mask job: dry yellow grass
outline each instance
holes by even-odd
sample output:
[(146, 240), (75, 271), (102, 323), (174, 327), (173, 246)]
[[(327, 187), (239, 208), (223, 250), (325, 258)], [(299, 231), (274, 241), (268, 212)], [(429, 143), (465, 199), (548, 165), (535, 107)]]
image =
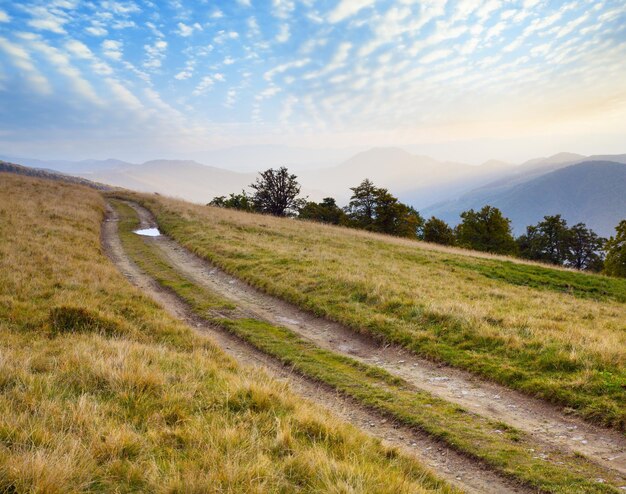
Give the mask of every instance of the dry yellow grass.
[(286, 387), (257, 372), (241, 369), (208, 340), (195, 335), (130, 286), (103, 254), (98, 240), (104, 200), (93, 190), (2, 173), (0, 187), (0, 492), (354, 492), (452, 492), (414, 462), (381, 447), (378, 443), (295, 397)]
[(626, 421), (626, 281), (600, 276), (550, 268), (458, 249), (436, 248), (431, 245), (342, 228), (195, 205), (161, 197), (136, 195), (132, 196), (154, 211), (162, 228), (186, 246), (260, 288), (363, 331), (397, 341), (424, 354), (469, 369), (512, 386), (575, 408), (585, 417), (622, 428)]

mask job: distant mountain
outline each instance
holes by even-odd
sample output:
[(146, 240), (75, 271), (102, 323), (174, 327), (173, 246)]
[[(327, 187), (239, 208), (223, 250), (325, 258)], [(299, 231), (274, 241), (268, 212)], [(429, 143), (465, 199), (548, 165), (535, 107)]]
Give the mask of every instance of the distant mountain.
[(104, 191), (113, 189), (111, 187), (105, 184), (98, 183), (78, 177), (67, 175), (51, 170), (29, 167), (24, 166), (6, 161), (0, 160), (0, 173), (13, 173), (28, 176), (77, 184), (86, 186)]
[(513, 167), (503, 162), (491, 161), (479, 166), (473, 166), (468, 164), (436, 160), (427, 156), (415, 155), (398, 148), (374, 148), (358, 154), (336, 166), (328, 168), (299, 172), (302, 183), (312, 188), (322, 190), (325, 194), (336, 198), (339, 203), (346, 203), (351, 194), (349, 188), (357, 185), (365, 178), (369, 178), (378, 186), (387, 188), (402, 200), (418, 208), (428, 205), (442, 198), (454, 197), (475, 187), (511, 173)]
[(421, 212), (426, 216), (434, 215), (447, 221), (452, 224), (458, 224), (460, 212), (469, 209), (477, 209), (487, 204), (494, 206), (502, 210), (503, 214), (512, 220), (513, 229), (516, 234), (524, 233), (526, 225), (535, 224), (546, 215), (561, 214), (571, 225), (582, 221), (602, 236), (610, 236), (619, 221), (626, 218), (626, 164), (612, 161), (584, 161), (573, 165), (566, 166), (539, 176), (532, 174), (524, 180), (508, 180), (496, 187), (492, 184), (475, 190), (454, 201), (450, 201), (427, 208)]
[(96, 160), (91, 159), (89, 160), (73, 161), (67, 160), (42, 160), (30, 158), (25, 158), (10, 156), (0, 156), (0, 159), (8, 162), (19, 163), (24, 166), (42, 169), (48, 169), (67, 174), (76, 175), (84, 173), (88, 173), (101, 170), (110, 170), (116, 168), (120, 168), (134, 166), (130, 163), (116, 159)]
[(177, 160), (154, 160), (138, 165), (115, 166), (108, 169), (97, 169), (93, 171), (76, 173), (84, 178), (144, 192), (157, 192), (165, 195), (182, 198), (193, 202), (206, 203), (216, 196), (240, 191), (254, 181), (255, 174), (234, 172), (215, 167), (206, 166), (195, 161)]

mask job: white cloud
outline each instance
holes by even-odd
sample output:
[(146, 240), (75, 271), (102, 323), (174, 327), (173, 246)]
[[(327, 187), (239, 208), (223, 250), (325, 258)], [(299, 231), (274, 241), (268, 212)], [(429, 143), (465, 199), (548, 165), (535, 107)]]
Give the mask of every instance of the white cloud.
[(67, 16), (61, 11), (57, 9), (49, 9), (45, 7), (38, 6), (36, 7), (30, 7), (28, 10), (32, 17), (27, 23), (29, 26), (38, 30), (49, 31), (59, 34), (65, 34), (66, 32), (64, 26), (68, 21)]
[(185, 80), (191, 78), (193, 74), (192, 72), (187, 70), (183, 70), (175, 75), (174, 78), (178, 80)]
[(182, 22), (177, 23), (178, 28), (177, 32), (180, 36), (184, 37), (188, 37), (192, 35), (196, 30), (202, 30), (202, 28), (199, 23), (195, 23), (192, 25), (188, 25)]
[(202, 78), (200, 82), (193, 91), (192, 93), (195, 97), (203, 94), (213, 87), (214, 83), (212, 76), (207, 75)]
[(139, 110), (143, 109), (143, 105), (135, 95), (118, 80), (113, 78), (106, 78), (105, 80), (111, 92), (119, 101), (125, 105), (125, 107), (134, 110)]
[(105, 104), (98, 96), (91, 84), (87, 80), (83, 78), (81, 73), (78, 69), (71, 65), (69, 57), (64, 53), (53, 47), (47, 44), (39, 38), (30, 36), (28, 39), (31, 46), (36, 50), (43, 54), (48, 62), (54, 66), (60, 74), (64, 75), (70, 82), (76, 94), (80, 95), (84, 99), (99, 106)]
[(276, 95), (281, 92), (281, 88), (277, 86), (272, 86), (262, 91), (258, 94), (256, 95), (255, 99), (258, 101), (265, 99), (268, 99)]
[(91, 26), (90, 26), (85, 29), (87, 33), (91, 34), (91, 35), (100, 37), (108, 34), (108, 31), (100, 21), (92, 21), (92, 22)]
[(165, 57), (165, 52), (167, 48), (168, 44), (165, 40), (157, 40), (154, 44), (150, 45), (143, 45), (146, 53), (146, 60), (143, 64), (144, 67), (150, 69), (156, 69), (161, 67), (163, 58)]
[(284, 19), (288, 18), (295, 8), (295, 4), (293, 0), (272, 0), (272, 5), (273, 9), (272, 12), (274, 16), (279, 18)]
[(434, 51), (433, 51), (426, 55), (421, 58), (420, 63), (427, 64), (446, 58), (451, 55), (454, 51), (450, 49), (439, 49)]
[(290, 29), (288, 24), (282, 24), (279, 29), (279, 33), (277, 34), (275, 39), (280, 43), (283, 43), (289, 40), (290, 36)]
[(237, 0), (237, 3), (241, 5), (242, 6), (246, 7), (250, 7), (251, 5), (251, 0)]
[(248, 18), (246, 22), (248, 27), (248, 36), (251, 37), (258, 36), (260, 33), (260, 28), (257, 19), (253, 16)]
[(122, 45), (121, 41), (111, 40), (106, 40), (102, 42), (102, 48), (104, 56), (113, 60), (119, 61), (123, 58)]
[(353, 16), (363, 9), (374, 4), (374, 0), (340, 0), (337, 6), (327, 15), (327, 20), (332, 23), (336, 23)]
[(66, 41), (65, 46), (68, 51), (78, 58), (90, 60), (93, 59), (93, 54), (89, 48), (83, 43), (77, 40), (71, 40), (67, 42)]
[(65, 47), (68, 52), (78, 59), (87, 60), (91, 61), (91, 67), (94, 72), (99, 75), (111, 75), (113, 72), (112, 68), (107, 64), (98, 59), (89, 48), (83, 43), (77, 40), (70, 40), (65, 43)]
[(10, 17), (5, 11), (1, 10), (0, 11), (0, 22), (8, 22), (12, 19)]
[(29, 85), (39, 94), (50, 94), (52, 89), (47, 79), (39, 71), (36, 67), (27, 51), (21, 46), (13, 43), (0, 36), (0, 49), (4, 51), (10, 58), (13, 64), (24, 72), (24, 75), (28, 81)]
[(214, 38), (214, 42), (218, 44), (223, 44), (225, 41), (230, 40), (234, 40), (239, 38), (239, 34), (235, 31), (230, 31), (220, 30)]
[(224, 17), (224, 13), (218, 8), (217, 8), (211, 13), (210, 18), (213, 19), (220, 19)]
[(236, 101), (237, 91), (234, 89), (229, 89), (227, 92), (226, 100), (225, 101), (224, 106), (231, 108), (235, 105)]
[(271, 81), (276, 74), (280, 74), (285, 72), (293, 68), (300, 68), (305, 66), (310, 63), (311, 59), (309, 58), (305, 58), (282, 64), (264, 73), (264, 79), (267, 81)]

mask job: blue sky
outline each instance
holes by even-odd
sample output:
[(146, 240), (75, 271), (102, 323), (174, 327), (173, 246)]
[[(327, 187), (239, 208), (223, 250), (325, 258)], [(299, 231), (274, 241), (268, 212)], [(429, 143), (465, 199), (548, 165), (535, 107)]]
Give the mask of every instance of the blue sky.
[(52, 157), (198, 155), (204, 150), (243, 144), (284, 144), (323, 148), (374, 145), (427, 145), (451, 142), (514, 141), (523, 153), (524, 141), (565, 139), (584, 147), (586, 137), (592, 153), (601, 141), (609, 152), (626, 152), (626, 3), (622, 0), (578, 0), (561, 2), (541, 0), (430, 1), (312, 0), (152, 1), (0, 0), (0, 144), (5, 152)]

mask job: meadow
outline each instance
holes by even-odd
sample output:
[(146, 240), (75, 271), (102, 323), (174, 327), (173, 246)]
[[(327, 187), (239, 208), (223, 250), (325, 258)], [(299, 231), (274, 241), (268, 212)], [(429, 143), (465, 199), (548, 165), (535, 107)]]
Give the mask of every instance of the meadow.
[(104, 200), (96, 191), (79, 186), (5, 174), (0, 175), (0, 443), (0, 492), (66, 493), (81, 492), (316, 492), (447, 493), (455, 491), (414, 461), (368, 437), (292, 394), (284, 383), (276, 382), (259, 370), (240, 367), (210, 341), (174, 319), (129, 284), (104, 254), (100, 242), (100, 229), (104, 214)]
[(622, 430), (626, 427), (626, 280), (554, 268), (526, 262), (337, 227), (197, 205), (153, 195), (117, 194), (137, 201), (154, 212), (161, 230), (194, 252), (257, 287), (308, 310), (385, 341), (397, 343), (427, 358), (468, 370), (489, 379), (558, 404), (588, 420)]
[(185, 301), (199, 317), (234, 334), (302, 375), (324, 384), (368, 407), (377, 410), (395, 421), (426, 432), (471, 458), (484, 463), (504, 476), (510, 477), (534, 490), (558, 494), (618, 492), (621, 481), (610, 472), (576, 452), (564, 452), (538, 441), (529, 434), (499, 421), (487, 419), (419, 389), (378, 367), (358, 362), (353, 359), (319, 347), (288, 329), (242, 313), (236, 304), (187, 277), (173, 265), (153, 241), (134, 233), (140, 224), (137, 214), (133, 208), (121, 201), (111, 200), (119, 216), (119, 233), (124, 250), (138, 267), (164, 287)]

